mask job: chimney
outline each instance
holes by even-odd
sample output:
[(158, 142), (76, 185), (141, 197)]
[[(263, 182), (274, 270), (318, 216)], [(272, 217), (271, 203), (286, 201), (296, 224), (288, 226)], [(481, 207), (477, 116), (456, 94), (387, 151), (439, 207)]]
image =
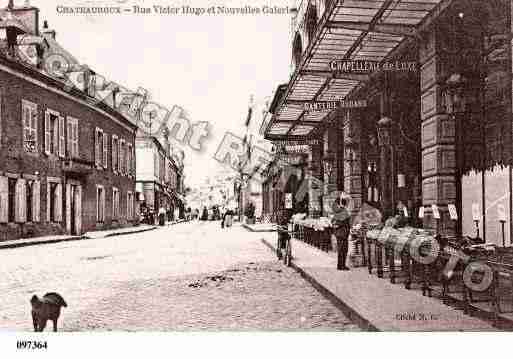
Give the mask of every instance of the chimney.
[(7, 8), (8, 10), (12, 10), (14, 7), (14, 0), (9, 0)]
[(44, 20), (43, 25), (42, 34), (46, 39), (51, 38), (55, 40), (56, 36), (56, 31), (54, 30), (49, 29), (48, 22), (47, 20)]

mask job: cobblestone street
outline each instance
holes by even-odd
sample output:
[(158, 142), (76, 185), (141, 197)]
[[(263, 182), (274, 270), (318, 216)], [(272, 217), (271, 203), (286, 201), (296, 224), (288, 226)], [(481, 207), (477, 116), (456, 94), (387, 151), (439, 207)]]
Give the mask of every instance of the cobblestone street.
[(194, 222), (143, 233), (109, 238), (12, 249), (0, 251), (1, 281), (0, 330), (31, 330), (29, 298), (35, 293), (41, 295), (52, 290), (61, 293), (68, 303), (61, 316), (60, 327), (63, 331), (113, 331), (221, 330), (358, 330), (343, 314), (291, 269), (284, 267), (260, 241), (261, 235), (236, 227), (222, 231), (218, 222), (200, 223)]

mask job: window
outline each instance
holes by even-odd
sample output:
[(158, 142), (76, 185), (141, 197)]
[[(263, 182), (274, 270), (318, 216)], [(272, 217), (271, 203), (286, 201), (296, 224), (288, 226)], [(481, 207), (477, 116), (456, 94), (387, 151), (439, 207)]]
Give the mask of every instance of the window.
[(38, 143), (37, 126), (38, 122), (37, 109), (37, 104), (24, 100), (22, 100), (22, 109), (23, 133), (24, 149), (28, 152), (37, 152), (38, 148)]
[(95, 164), (97, 168), (106, 168), (107, 154), (107, 148), (106, 141), (107, 137), (104, 133), (102, 129), (96, 127), (95, 134)]
[(8, 207), (9, 201), (9, 182), (7, 177), (1, 176), (0, 177), (0, 223), (7, 223), (9, 219)]
[(102, 142), (103, 146), (103, 153), (102, 160), (103, 168), (106, 169), (108, 168), (108, 135), (104, 133), (103, 134), (103, 138)]
[(33, 200), (33, 181), (27, 181), (26, 184), (26, 205), (25, 203), (26, 209), (26, 221), (29, 222), (33, 222), (33, 208), (32, 204)]
[(121, 175), (125, 175), (126, 172), (125, 171), (126, 162), (125, 155), (125, 140), (123, 139), (121, 139), (119, 145), (120, 143), (119, 150), (119, 171)]
[(131, 176), (132, 174), (132, 146), (131, 144), (127, 144), (127, 162), (126, 166), (127, 168), (127, 172), (128, 176)]
[(111, 163), (113, 172), (116, 173), (118, 172), (118, 138), (116, 135), (112, 135), (112, 146), (111, 150), (112, 154), (111, 153), (112, 157)]
[(134, 195), (131, 191), (127, 192), (127, 219), (133, 219), (134, 215)]
[(47, 179), (47, 221), (51, 223), (57, 223), (62, 222), (62, 186), (60, 182), (53, 180)]
[(67, 140), (68, 144), (67, 149), (68, 156), (72, 158), (79, 158), (79, 138), (78, 119), (69, 117), (67, 119)]
[(117, 188), (113, 187), (113, 194), (112, 199), (113, 203), (112, 205), (113, 211), (112, 213), (113, 219), (118, 219), (120, 215), (120, 202), (119, 191)]
[(65, 150), (65, 136), (64, 132), (65, 128), (64, 123), (64, 117), (60, 116), (59, 113), (48, 109), (45, 113), (45, 153), (48, 155), (52, 154), (57, 155), (64, 158)]
[(105, 221), (105, 192), (103, 186), (97, 186), (96, 201), (97, 199), (97, 222), (102, 223)]

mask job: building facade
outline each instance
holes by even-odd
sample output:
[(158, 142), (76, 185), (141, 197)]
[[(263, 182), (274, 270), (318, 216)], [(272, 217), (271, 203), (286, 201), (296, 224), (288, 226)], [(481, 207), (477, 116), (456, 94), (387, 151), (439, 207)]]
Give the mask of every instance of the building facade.
[[(0, 144), (3, 154), (0, 158), (0, 240), (6, 240), (56, 234), (80, 235), (84, 232), (125, 226), (134, 222), (135, 168), (134, 150), (136, 125), (106, 103), (95, 101), (89, 88), (85, 91), (67, 86), (64, 82), (52, 76), (39, 66), (28, 63), (20, 59), (18, 41), (9, 36), (12, 32), (30, 35), (37, 41), (36, 49), (39, 54), (49, 51), (56, 51), (55, 32), (43, 30), (40, 35), (38, 20), (38, 9), (30, 7), (3, 9), (2, 14), (13, 21), (3, 24), (8, 37), (3, 40), (4, 47), (0, 55)], [(17, 10), (23, 15), (17, 20)], [(91, 81), (96, 76), (91, 72)]]
[[(412, 225), (433, 229), (445, 235), (479, 235), (490, 243), (502, 244), (502, 235), (509, 245), (513, 224), (511, 218), (513, 198), (512, 183), (512, 50), (510, 42), (512, 4), (510, 0), (485, 1), (467, 0), (437, 0), (422, 2), (309, 0), (299, 2), (292, 21), (291, 54), (293, 71), (289, 83), (276, 93), (271, 109), (272, 117), (265, 125), (265, 137), (290, 152), (291, 146), (302, 144), (309, 147), (307, 160), (304, 166), (305, 180), (308, 194), (308, 211), (311, 216), (329, 215), (332, 201), (342, 190), (352, 197), (352, 208), (357, 214), (365, 203), (379, 208), (386, 218), (400, 213), (407, 214)], [(272, 181), (280, 172), (270, 170), (267, 198), (271, 197)]]
[(183, 161), (173, 153), (168, 144), (167, 150), (156, 137), (148, 135), (139, 130), (136, 141), (137, 175), (136, 174), (137, 186), (137, 191), (139, 195), (140, 211), (150, 210), (157, 211), (163, 207), (169, 215), (170, 220), (174, 218), (175, 209), (178, 209), (180, 218), (183, 218), (184, 207), (183, 186)]

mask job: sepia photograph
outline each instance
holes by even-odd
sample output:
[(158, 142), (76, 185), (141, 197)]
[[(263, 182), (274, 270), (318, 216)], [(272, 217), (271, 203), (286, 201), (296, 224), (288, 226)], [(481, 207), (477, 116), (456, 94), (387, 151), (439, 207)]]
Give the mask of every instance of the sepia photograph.
[[(217, 334), (240, 347), (238, 357), (252, 345), (268, 351), (276, 344), (275, 356), (287, 355), (286, 347), (293, 346), (300, 357), (340, 355), (337, 345), (353, 347), (346, 355), (359, 356), (377, 349), (365, 343), (420, 337), (432, 341), (439, 335), (469, 332), (470, 341), (513, 331), (513, 0), (0, 0), (0, 355), (5, 344), (11, 353), (48, 353), (68, 345), (102, 347), (98, 341), (132, 344), (146, 340), (180, 342), (206, 350), (188, 357), (211, 356), (207, 345)], [(310, 342), (308, 353), (298, 349)]]

